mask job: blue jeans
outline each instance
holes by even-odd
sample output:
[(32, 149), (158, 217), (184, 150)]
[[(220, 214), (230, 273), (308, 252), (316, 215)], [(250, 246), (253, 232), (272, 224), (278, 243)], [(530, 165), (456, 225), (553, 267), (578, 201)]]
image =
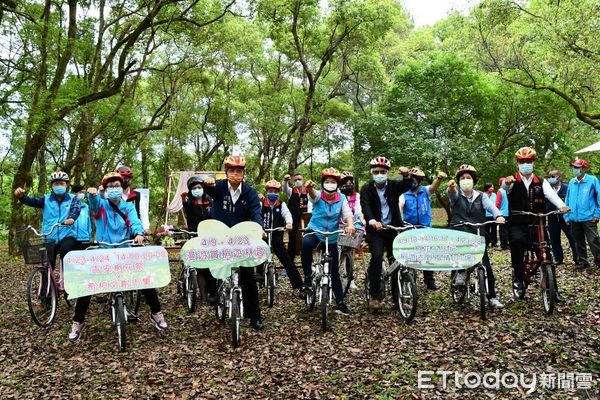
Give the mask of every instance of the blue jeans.
[[(339, 256), (337, 244), (329, 242), (329, 251), (331, 258), (330, 271), (332, 279), (332, 287), (333, 293), (338, 304), (343, 302), (344, 296), (339, 271)], [(324, 251), (324, 243), (315, 234), (304, 236), (302, 240), (301, 258), (305, 279), (311, 277), (312, 272), (311, 267), (313, 259), (313, 250), (321, 243), (323, 243), (322, 247)]]
[(572, 253), (574, 262), (577, 262), (577, 253), (575, 240), (571, 231), (571, 227), (567, 225), (562, 216), (558, 215), (552, 215), (548, 217), (548, 228), (552, 251), (555, 263), (564, 261), (564, 254), (561, 242), (561, 231), (564, 232), (568, 240)]

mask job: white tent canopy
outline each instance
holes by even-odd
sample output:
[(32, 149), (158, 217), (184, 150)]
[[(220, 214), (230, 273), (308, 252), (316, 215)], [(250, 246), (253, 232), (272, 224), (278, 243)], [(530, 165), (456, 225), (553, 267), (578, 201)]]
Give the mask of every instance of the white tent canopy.
[(575, 152), (576, 154), (589, 152), (600, 151), (600, 141), (599, 141), (595, 143), (582, 149)]
[(169, 173), (169, 180), (167, 190), (168, 203), (165, 218), (165, 224), (167, 224), (169, 214), (175, 214), (182, 210), (183, 206), (181, 195), (181, 193), (188, 191), (187, 185), (187, 181), (191, 176), (197, 175), (207, 177), (217, 178), (219, 173), (215, 171), (178, 171)]

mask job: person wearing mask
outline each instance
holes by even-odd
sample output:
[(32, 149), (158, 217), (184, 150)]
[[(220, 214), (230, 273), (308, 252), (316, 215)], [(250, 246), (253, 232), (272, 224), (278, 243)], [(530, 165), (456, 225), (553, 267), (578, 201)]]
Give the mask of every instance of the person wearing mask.
[(116, 168), (115, 172), (119, 173), (124, 178), (123, 189), (123, 200), (133, 203), (137, 213), (143, 225), (144, 231), (146, 234), (150, 234), (149, 209), (149, 205), (147, 199), (143, 198), (140, 192), (135, 190), (131, 185), (133, 178), (133, 173), (130, 167), (123, 165), (121, 165)]
[[(499, 189), (496, 194), (496, 200), (495, 204), (502, 214), (506, 221), (508, 219), (509, 211), (508, 199), (507, 194), (504, 188), (502, 187), (504, 182), (504, 178), (500, 178), (498, 181)], [(499, 229), (500, 245), (502, 250), (506, 250), (509, 249), (508, 234), (507, 224), (505, 223), (503, 224), (499, 224)]]
[(79, 216), (75, 222), (74, 226), (76, 233), (76, 238), (78, 242), (78, 248), (81, 249), (85, 247), (84, 243), (89, 242), (92, 238), (92, 230), (90, 210), (88, 204), (84, 201), (85, 197), (85, 187), (79, 184), (72, 185), (71, 194), (75, 196), (80, 203), (81, 208)]
[[(485, 229), (486, 233), (485, 237), (486, 241), (486, 246), (497, 247), (498, 241), (497, 228), (497, 224), (488, 224)], [(496, 194), (492, 183), (485, 183), (483, 187), (483, 195), (487, 196), (495, 206), (496, 200)], [(485, 211), (486, 221), (494, 221), (493, 215), (489, 211)]]
[[(577, 252), (575, 240), (571, 231), (571, 227), (567, 225), (563, 215), (558, 214), (548, 216), (548, 228), (554, 261), (555, 265), (560, 265), (564, 263), (564, 253), (561, 241), (561, 232), (563, 232), (567, 238), (572, 252), (572, 258), (575, 265), (577, 262)], [(568, 186), (561, 181), (561, 173), (557, 170), (553, 170), (549, 172), (548, 181), (558, 196), (565, 202)], [(546, 212), (556, 211), (556, 207), (551, 203), (547, 203)]]
[(299, 173), (295, 173), (291, 175), (287, 173), (284, 177), (284, 181), (282, 185), (282, 189), (288, 199), (287, 204), (292, 216), (293, 220), (292, 230), (288, 231), (288, 254), (293, 262), (297, 253), (297, 246), (299, 231), (301, 224), (302, 216), (312, 212), (312, 204), (308, 199), (308, 193), (304, 185), (303, 175)]

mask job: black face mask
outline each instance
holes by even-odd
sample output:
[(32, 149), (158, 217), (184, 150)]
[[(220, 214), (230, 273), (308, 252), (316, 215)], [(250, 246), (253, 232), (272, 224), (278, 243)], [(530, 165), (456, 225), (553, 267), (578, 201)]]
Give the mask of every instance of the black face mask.
[(126, 180), (124, 180), (122, 185), (123, 189), (127, 189), (129, 187), (130, 183), (130, 181)]
[(347, 184), (343, 186), (340, 189), (341, 192), (346, 195), (351, 195), (354, 191), (354, 185), (352, 184)]

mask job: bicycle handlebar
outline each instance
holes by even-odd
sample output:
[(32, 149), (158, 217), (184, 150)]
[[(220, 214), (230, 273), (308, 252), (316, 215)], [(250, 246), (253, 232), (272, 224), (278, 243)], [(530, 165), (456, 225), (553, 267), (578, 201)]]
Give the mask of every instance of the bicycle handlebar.
[(172, 228), (171, 230), (170, 228), (170, 233), (183, 233), (191, 235), (195, 235), (199, 234), (197, 232), (193, 232), (186, 230), (182, 228)]
[(488, 221), (481, 223), (474, 223), (463, 221), (460, 222), (455, 224), (451, 224), (450, 227), (470, 226), (476, 227), (480, 227), (491, 224), (498, 223), (495, 221)]
[(132, 243), (135, 241), (131, 239), (130, 240), (126, 240), (118, 243), (98, 242), (90, 242), (90, 246), (87, 247), (86, 250), (99, 248), (100, 246), (104, 246), (117, 247), (125, 244)]
[(428, 228), (427, 226), (419, 225), (413, 225), (409, 223), (405, 223), (405, 226), (398, 227), (390, 225), (383, 225), (384, 230), (385, 229), (390, 229), (394, 230), (398, 232), (402, 232), (407, 230), (414, 229)]
[(544, 217), (556, 214), (560, 214), (563, 213), (559, 210), (554, 210), (556, 211), (551, 211), (547, 213), (536, 213), (525, 211), (512, 211), (513, 216), (514, 215), (527, 215), (537, 217)]
[(271, 232), (284, 231), (286, 230), (285, 227), (280, 227), (276, 228), (265, 228), (264, 231), (268, 233)]
[(52, 226), (49, 232), (45, 233), (40, 233), (37, 229), (30, 225), (27, 226), (23, 231), (31, 230), (36, 236), (40, 237), (44, 237), (49, 236), (53, 232), (56, 227), (66, 227), (69, 225), (65, 225), (61, 223), (57, 223), (53, 225)]
[(305, 237), (306, 235), (317, 234), (321, 234), (324, 236), (332, 236), (338, 234), (342, 234), (346, 231), (342, 230), (338, 230), (333, 232), (326, 232), (317, 230), (309, 229), (302, 229), (298, 231), (300, 231), (305, 233)]

